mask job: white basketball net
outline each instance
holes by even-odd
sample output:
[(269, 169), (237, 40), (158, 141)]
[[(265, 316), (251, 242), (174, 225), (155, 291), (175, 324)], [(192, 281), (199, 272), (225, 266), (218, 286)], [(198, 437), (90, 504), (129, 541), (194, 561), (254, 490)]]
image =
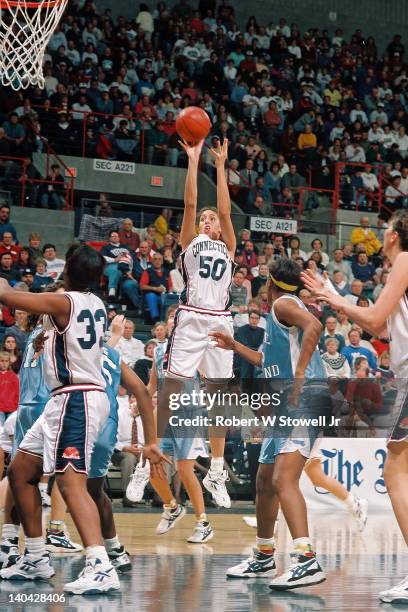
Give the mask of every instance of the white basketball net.
[(49, 41), (66, 7), (68, 0), (42, 0), (26, 2), (17, 0), (0, 0), (0, 81), (5, 86), (10, 86), (15, 90), (25, 89), (31, 85), (43, 88), (45, 83), (42, 69), (44, 54)]

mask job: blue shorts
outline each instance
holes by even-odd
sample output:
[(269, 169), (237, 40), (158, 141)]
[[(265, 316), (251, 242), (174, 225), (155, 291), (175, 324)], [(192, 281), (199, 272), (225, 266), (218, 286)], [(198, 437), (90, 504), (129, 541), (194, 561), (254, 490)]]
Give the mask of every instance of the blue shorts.
[(88, 474), (88, 478), (102, 478), (106, 476), (117, 439), (118, 421), (116, 415), (116, 418), (109, 416), (104, 425), (103, 428), (98, 437), (93, 448), (91, 459), (90, 469)]
[(274, 464), (277, 456), (281, 454), (290, 453), (298, 451), (307, 459), (310, 457), (311, 450), (314, 442), (308, 438), (265, 438), (263, 441), (259, 458), (259, 463), (268, 464)]
[(163, 453), (172, 457), (177, 460), (194, 460), (198, 457), (208, 457), (207, 445), (205, 441), (202, 437), (188, 438), (181, 438), (175, 435), (171, 430), (166, 437), (161, 440), (160, 445), (160, 449)]
[[(299, 424), (276, 426), (268, 428), (267, 434), (263, 441), (259, 459), (259, 463), (274, 464), (276, 457), (280, 454), (292, 453), (298, 451), (307, 459), (309, 458), (315, 441), (322, 433), (323, 425), (310, 426)], [(298, 405), (294, 408), (289, 409), (288, 401), (289, 392), (283, 393), (279, 417), (288, 417), (302, 421), (319, 417), (323, 415), (327, 417), (331, 414), (331, 397), (325, 384), (313, 384), (306, 384), (302, 392)]]
[(13, 438), (12, 456), (13, 458), (24, 437), (27, 432), (34, 424), (43, 412), (46, 404), (38, 404), (34, 405), (19, 405), (17, 415), (14, 439)]

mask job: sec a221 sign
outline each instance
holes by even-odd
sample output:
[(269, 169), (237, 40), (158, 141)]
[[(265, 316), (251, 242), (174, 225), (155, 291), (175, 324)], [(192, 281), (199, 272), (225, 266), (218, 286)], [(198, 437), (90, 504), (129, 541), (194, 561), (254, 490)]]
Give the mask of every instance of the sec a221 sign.
[(250, 230), (257, 232), (272, 232), (293, 234), (297, 234), (297, 221), (290, 219), (269, 218), (261, 217), (250, 217)]
[(96, 171), (101, 171), (117, 173), (130, 174), (135, 174), (136, 168), (135, 163), (118, 161), (114, 160), (94, 159), (93, 162), (93, 169)]

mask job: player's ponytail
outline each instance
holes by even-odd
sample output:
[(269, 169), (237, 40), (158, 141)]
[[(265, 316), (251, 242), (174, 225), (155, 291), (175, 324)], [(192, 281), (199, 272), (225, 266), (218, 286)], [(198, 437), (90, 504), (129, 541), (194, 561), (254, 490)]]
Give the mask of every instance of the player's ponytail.
[(399, 210), (394, 213), (390, 219), (390, 225), (394, 231), (398, 234), (400, 241), (401, 251), (408, 251), (408, 210)]

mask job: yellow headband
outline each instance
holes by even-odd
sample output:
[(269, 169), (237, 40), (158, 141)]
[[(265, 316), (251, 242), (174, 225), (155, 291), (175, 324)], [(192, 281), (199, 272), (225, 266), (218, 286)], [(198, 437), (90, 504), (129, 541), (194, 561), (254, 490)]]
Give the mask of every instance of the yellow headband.
[(291, 292), (297, 291), (298, 287), (297, 285), (290, 285), (276, 279), (274, 277), (271, 273), (270, 277), (276, 286), (282, 289)]

